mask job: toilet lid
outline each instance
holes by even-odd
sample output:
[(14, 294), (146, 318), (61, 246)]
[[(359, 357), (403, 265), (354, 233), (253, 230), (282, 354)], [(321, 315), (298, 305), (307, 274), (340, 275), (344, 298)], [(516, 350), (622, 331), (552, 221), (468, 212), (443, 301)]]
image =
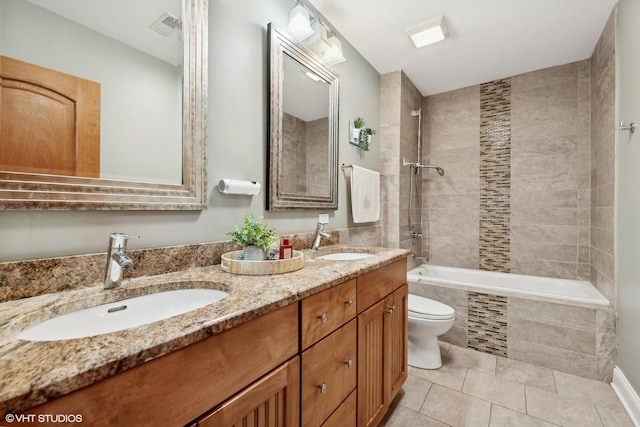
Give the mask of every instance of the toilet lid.
[(451, 318), (456, 314), (453, 308), (445, 304), (426, 298), (415, 295), (409, 294), (408, 301), (408, 310), (410, 315), (415, 315), (415, 317), (440, 319), (445, 318)]

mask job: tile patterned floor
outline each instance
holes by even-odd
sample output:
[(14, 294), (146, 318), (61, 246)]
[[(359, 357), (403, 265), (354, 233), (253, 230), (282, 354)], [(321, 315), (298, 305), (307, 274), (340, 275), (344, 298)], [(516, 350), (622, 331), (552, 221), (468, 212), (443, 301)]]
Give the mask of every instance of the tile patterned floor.
[(587, 379), (569, 374), (448, 344), (441, 343), (443, 366), (438, 370), (423, 370), (410, 367), (408, 379), (380, 426), (387, 427), (545, 427), (561, 426), (572, 427), (634, 427), (609, 384)]

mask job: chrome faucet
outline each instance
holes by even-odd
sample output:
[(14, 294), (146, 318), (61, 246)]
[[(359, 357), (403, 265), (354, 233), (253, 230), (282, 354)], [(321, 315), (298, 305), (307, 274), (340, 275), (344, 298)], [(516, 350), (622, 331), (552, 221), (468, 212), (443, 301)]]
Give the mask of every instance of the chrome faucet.
[(313, 250), (317, 250), (320, 244), (322, 238), (329, 238), (332, 236), (328, 233), (324, 231), (324, 223), (319, 222), (317, 225), (316, 229), (316, 233), (314, 239), (314, 241), (311, 248)]
[(139, 235), (127, 235), (123, 233), (111, 233), (109, 241), (109, 246), (107, 254), (107, 261), (104, 282), (104, 289), (112, 289), (120, 286), (122, 282), (123, 270), (133, 265), (133, 263), (126, 253), (126, 243), (129, 238), (139, 238)]

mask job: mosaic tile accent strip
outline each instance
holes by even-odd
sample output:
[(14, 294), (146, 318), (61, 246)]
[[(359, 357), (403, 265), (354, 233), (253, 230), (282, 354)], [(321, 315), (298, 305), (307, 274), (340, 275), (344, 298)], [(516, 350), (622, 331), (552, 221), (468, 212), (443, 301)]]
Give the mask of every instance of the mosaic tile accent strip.
[(468, 292), (468, 331), (467, 346), (478, 351), (500, 356), (507, 357), (507, 297), (489, 294)]
[(511, 79), (502, 79), (480, 85), (480, 205), (479, 228), (480, 239), (479, 246), (479, 268), (483, 270), (505, 272), (510, 272), (510, 196), (511, 174), (510, 166), (511, 160)]

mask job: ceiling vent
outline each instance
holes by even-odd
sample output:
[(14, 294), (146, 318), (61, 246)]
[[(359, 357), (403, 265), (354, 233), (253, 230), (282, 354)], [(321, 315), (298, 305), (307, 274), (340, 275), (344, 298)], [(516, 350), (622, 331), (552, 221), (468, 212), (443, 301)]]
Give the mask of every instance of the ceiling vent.
[(149, 26), (149, 28), (166, 37), (171, 36), (176, 30), (181, 29), (182, 25), (181, 19), (172, 15), (167, 12), (161, 16)]

